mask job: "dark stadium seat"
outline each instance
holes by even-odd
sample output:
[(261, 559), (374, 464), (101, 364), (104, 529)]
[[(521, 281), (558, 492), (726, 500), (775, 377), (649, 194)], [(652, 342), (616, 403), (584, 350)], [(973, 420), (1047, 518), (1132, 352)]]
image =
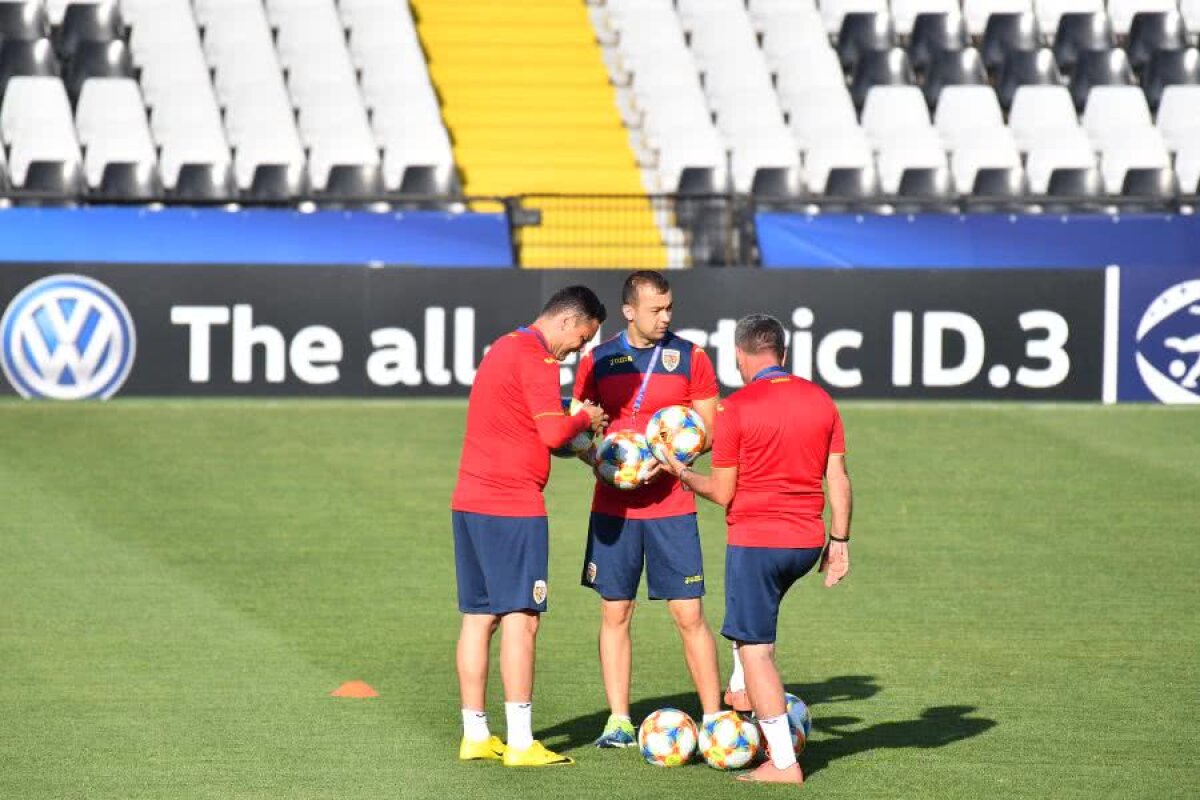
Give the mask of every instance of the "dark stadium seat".
[(928, 69), (922, 89), (928, 104), (932, 110), (936, 105), (943, 87), (951, 85), (988, 85), (988, 78), (979, 52), (973, 48), (959, 51), (945, 51), (938, 53), (935, 59)]
[(1047, 195), (1054, 197), (1084, 199), (1099, 198), (1104, 195), (1103, 183), (1099, 172), (1094, 168), (1057, 168), (1051, 173), (1048, 184)]
[(76, 161), (69, 162), (53, 161), (34, 161), (29, 164), (22, 190), (29, 192), (43, 193), (55, 198), (77, 198), (83, 194), (84, 186), (81, 165)]
[(852, 73), (862, 53), (872, 51), (889, 50), (895, 45), (895, 33), (890, 16), (884, 13), (852, 12), (845, 15), (837, 41), (837, 52), (844, 71)]
[(264, 202), (286, 202), (304, 196), (308, 190), (306, 171), (290, 169), (287, 164), (262, 164), (255, 168), (250, 188), (242, 194), (245, 200)]
[(1140, 12), (1134, 15), (1126, 48), (1127, 54), (1132, 68), (1139, 72), (1148, 64), (1154, 54), (1159, 51), (1177, 51), (1187, 49), (1188, 35), (1181, 16), (1177, 12), (1163, 13)]
[(880, 192), (877, 177), (873, 170), (862, 168), (848, 168), (844, 167), (831, 169), (828, 174), (823, 194), (828, 198), (843, 198), (857, 200), (872, 198)]
[(384, 192), (383, 183), (379, 168), (373, 165), (356, 165), (341, 164), (331, 167), (325, 188), (316, 194), (323, 200), (358, 202), (369, 202), (381, 198)]
[(1122, 183), (1122, 195), (1128, 197), (1136, 197), (1167, 201), (1178, 196), (1180, 188), (1173, 169), (1168, 168), (1130, 168), (1126, 173)]
[(1062, 15), (1055, 35), (1053, 48), (1060, 70), (1067, 74), (1071, 74), (1077, 63), (1081, 53), (1094, 50), (1109, 50), (1115, 43), (1112, 25), (1108, 16), (1102, 12), (1092, 13), (1071, 12)]
[(54, 54), (52, 46), (48, 39), (41, 39), (34, 41), (26, 41), (16, 40), (0, 42), (0, 96), (2, 96), (10, 78), (18, 76), (59, 76), (61, 72), (59, 64)]
[(955, 194), (950, 173), (946, 168), (911, 167), (904, 170), (899, 185), (897, 193), (900, 197), (917, 199), (925, 201), (950, 200), (954, 198)]
[(1021, 211), (1029, 191), (1028, 181), (1023, 170), (1018, 167), (1006, 168), (982, 168), (977, 171), (972, 186), (970, 210), (982, 213)]
[(152, 164), (112, 162), (105, 166), (100, 185), (90, 193), (92, 198), (103, 200), (154, 200), (162, 197), (162, 189), (156, 166)]
[(1164, 90), (1169, 85), (1200, 85), (1200, 52), (1195, 47), (1184, 50), (1168, 50), (1156, 52), (1150, 60), (1144, 71), (1142, 83), (1151, 109), (1157, 110)]
[(110, 77), (133, 78), (135, 74), (132, 58), (127, 45), (122, 40), (105, 41), (85, 41), (78, 44), (74, 55), (67, 63), (64, 83), (72, 103), (77, 103), (84, 81), (94, 77)]
[(65, 59), (73, 57), (80, 45), (86, 42), (108, 42), (120, 39), (123, 32), (123, 25), (116, 2), (102, 2), (100, 3), (72, 3), (68, 5), (61, 25), (54, 33), (55, 47), (60, 56)]
[(1044, 48), (1036, 51), (1017, 51), (1010, 53), (1003, 66), (997, 88), (998, 98), (1003, 109), (1008, 110), (1018, 87), (1025, 85), (1061, 85), (1064, 79), (1059, 71), (1052, 51)]
[(1107, 51), (1084, 51), (1079, 54), (1079, 60), (1071, 77), (1069, 88), (1077, 110), (1082, 111), (1086, 103), (1089, 91), (1096, 86), (1138, 85), (1124, 50), (1115, 49)]
[(0, 4), (0, 40), (17, 40), (34, 41), (48, 36), (50, 30), (48, 20), (43, 7), (40, 3), (4, 2)]
[(887, 51), (875, 51), (863, 53), (854, 71), (851, 86), (851, 96), (857, 108), (861, 109), (865, 102), (868, 91), (874, 86), (891, 85), (912, 85), (916, 83), (916, 77), (907, 55), (903, 49), (894, 48)]
[(756, 170), (751, 187), (751, 195), (758, 200), (787, 200), (798, 199), (804, 195), (802, 177), (798, 170), (784, 167), (764, 167)]
[(1035, 14), (1030, 13), (996, 13), (989, 17), (980, 48), (985, 67), (991, 72), (998, 74), (1010, 54), (1017, 51), (1035, 51), (1040, 47), (1041, 35)]
[(681, 171), (677, 188), (678, 193), (684, 195), (705, 195), (718, 194), (723, 192), (727, 189), (722, 183), (716, 169), (709, 167), (686, 167)]
[(170, 198), (182, 201), (205, 201), (236, 200), (237, 195), (230, 164), (192, 164), (182, 165), (174, 188), (167, 194)]
[(963, 19), (959, 14), (936, 13), (920, 13), (916, 17), (908, 46), (908, 53), (911, 64), (918, 73), (922, 73), (932, 64), (938, 53), (946, 51), (956, 51), (964, 49), (969, 42), (967, 29)]

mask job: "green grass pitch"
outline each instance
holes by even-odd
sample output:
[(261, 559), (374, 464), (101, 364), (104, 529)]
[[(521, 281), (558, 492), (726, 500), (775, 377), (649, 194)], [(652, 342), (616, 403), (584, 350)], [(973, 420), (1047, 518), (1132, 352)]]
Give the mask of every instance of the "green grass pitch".
[[(605, 798), (782, 796), (788, 789), (746, 787), (703, 765), (662, 771), (642, 764), (636, 752), (589, 749), (605, 715), (595, 651), (596, 600), (578, 584), (590, 486), (578, 463), (557, 462), (548, 492), (551, 520), (550, 608), (540, 640), (534, 723), (538, 736), (579, 759), (574, 768), (522, 771), (455, 760), (460, 725), (452, 656), (457, 624), (448, 505), (465, 411), (462, 402), (118, 401), (103, 405), (36, 405), (0, 402), (0, 798), (52, 798)], [(1195, 410), (1129, 407), (847, 404), (844, 409), (857, 504), (852, 576), (835, 591), (806, 580), (786, 600), (778, 657), (787, 684), (811, 704), (816, 725), (805, 758), (808, 796), (827, 798), (1159, 798), (1200, 796), (1198, 658), (1200, 654), (1200, 414)], [(662, 604), (642, 602), (635, 618), (635, 715), (669, 704), (697, 712), (676, 636)], [(723, 526), (715, 507), (702, 508), (711, 625), (721, 623)], [(375, 700), (334, 699), (328, 693), (351, 678), (365, 680), (381, 693)], [(489, 706), (495, 731), (504, 727), (495, 663)]]

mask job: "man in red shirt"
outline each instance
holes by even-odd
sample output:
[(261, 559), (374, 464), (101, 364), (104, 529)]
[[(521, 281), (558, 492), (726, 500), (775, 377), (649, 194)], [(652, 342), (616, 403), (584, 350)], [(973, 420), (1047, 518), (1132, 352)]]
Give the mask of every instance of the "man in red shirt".
[[(674, 460), (665, 468), (694, 492), (726, 508), (728, 539), (726, 558), (726, 615), (721, 634), (734, 642), (735, 654), (744, 666), (746, 692), (767, 739), (771, 759), (742, 780), (801, 784), (804, 778), (792, 746), (782, 683), (773, 658), (780, 601), (791, 586), (820, 561), (827, 588), (836, 585), (849, 571), (848, 545), (852, 507), (851, 486), (845, 463), (845, 441), (840, 415), (830, 396), (819, 387), (784, 370), (785, 333), (780, 321), (763, 314), (740, 319), (735, 332), (737, 366), (746, 386), (718, 404), (711, 476), (702, 475)], [(822, 479), (828, 488), (831, 517), (828, 548), (823, 517), (825, 495)]]
[[(720, 711), (720, 688), (715, 643), (703, 614), (704, 574), (694, 498), (674, 480), (656, 469), (643, 485), (633, 490), (619, 490), (597, 479), (581, 582), (601, 596), (600, 662), (610, 713), (606, 727), (595, 743), (597, 747), (626, 747), (636, 743), (630, 712), (631, 641), (630, 626), (636, 595), (644, 564), (649, 599), (665, 599), (681, 636), (686, 660), (706, 717)], [(612, 419), (609, 431), (631, 429), (643, 432), (654, 413), (669, 405), (688, 405), (697, 411), (710, 431), (719, 395), (715, 372), (704, 350), (669, 331), (674, 306), (668, 281), (656, 271), (636, 271), (627, 278), (622, 293), (622, 310), (627, 323), (625, 330), (583, 356), (576, 377), (574, 397), (597, 402)]]
[[(572, 417), (563, 412), (558, 363), (594, 337), (607, 312), (594, 293), (585, 286), (571, 286), (553, 294), (534, 323), (498, 338), (481, 361), (470, 395), (463, 449), (452, 507), (459, 609), (463, 616), (457, 654), (464, 732), (458, 757), (463, 760), (496, 759), (508, 766), (544, 766), (573, 763), (572, 759), (549, 751), (532, 737), (531, 706), (536, 635), (547, 602), (548, 528), (543, 490), (549, 476), (550, 453), (587, 428), (600, 432), (608, 420), (600, 407), (588, 403)], [(491, 735), (484, 712), (490, 642), (495, 630), (502, 629), (501, 672), (506, 701), (507, 744)]]

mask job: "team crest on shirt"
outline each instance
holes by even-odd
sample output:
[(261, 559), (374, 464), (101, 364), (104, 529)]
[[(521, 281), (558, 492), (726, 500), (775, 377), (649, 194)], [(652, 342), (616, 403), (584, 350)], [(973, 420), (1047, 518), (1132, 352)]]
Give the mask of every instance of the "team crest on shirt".
[(679, 367), (681, 359), (681, 354), (679, 350), (675, 349), (663, 349), (661, 356), (662, 363), (667, 372), (672, 372)]
[(588, 562), (586, 569), (586, 579), (589, 584), (594, 584), (597, 576), (597, 566), (595, 562)]
[(536, 605), (542, 605), (546, 600), (548, 591), (546, 582), (542, 580), (538, 580), (533, 584), (532, 597)]

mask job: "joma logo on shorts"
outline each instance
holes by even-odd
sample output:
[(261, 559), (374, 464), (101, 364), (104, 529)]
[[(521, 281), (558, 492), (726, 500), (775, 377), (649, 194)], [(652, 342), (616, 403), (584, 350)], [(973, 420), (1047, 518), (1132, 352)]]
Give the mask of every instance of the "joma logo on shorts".
[(624, 363), (632, 363), (634, 358), (630, 355), (626, 354), (627, 355), (615, 356), (609, 359), (609, 365), (614, 365)]
[(688, 585), (703, 582), (703, 575), (686, 576), (683, 584)]

